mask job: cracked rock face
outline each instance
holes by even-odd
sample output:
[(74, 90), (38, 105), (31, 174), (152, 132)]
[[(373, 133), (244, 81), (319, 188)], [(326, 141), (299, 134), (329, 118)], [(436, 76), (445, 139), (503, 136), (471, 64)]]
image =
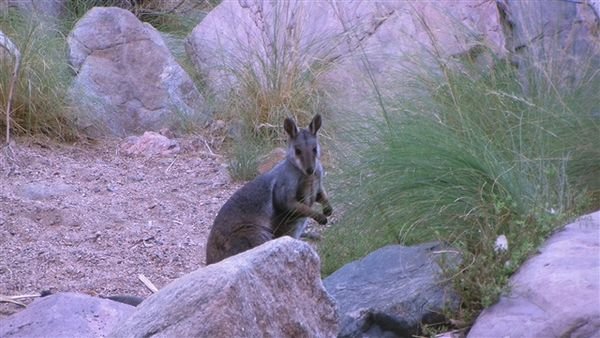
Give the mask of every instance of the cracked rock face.
[(71, 90), (71, 98), (77, 107), (76, 121), (83, 131), (93, 136), (102, 135), (112, 135), (123, 136), (148, 130), (157, 130), (163, 127), (177, 129), (178, 121), (194, 116), (202, 120), (206, 119), (204, 100), (190, 78), (175, 60), (163, 41), (158, 31), (149, 25), (141, 22), (131, 13), (125, 10), (113, 7), (101, 8), (97, 7), (90, 10), (76, 25), (68, 37), (69, 61), (77, 75)]
[[(274, 68), (285, 74), (297, 72), (320, 78), (324, 88), (331, 92), (335, 105), (351, 111), (371, 111), (374, 103), (368, 100), (372, 95), (372, 83), (367, 78), (367, 67), (381, 88), (397, 88), (396, 83), (400, 72), (435, 60), (422, 60), (435, 49), (444, 58), (473, 57), (485, 65), (489, 56), (486, 48), (501, 56), (505, 53), (503, 33), (498, 18), (495, 2), (451, 1), (369, 1), (359, 0), (337, 1), (290, 1), (270, 2), (258, 0), (224, 1), (212, 10), (195, 28), (187, 38), (186, 51), (217, 97), (240, 85), (240, 74), (253, 74), (266, 86)], [(420, 63), (414, 63), (415, 57)]]

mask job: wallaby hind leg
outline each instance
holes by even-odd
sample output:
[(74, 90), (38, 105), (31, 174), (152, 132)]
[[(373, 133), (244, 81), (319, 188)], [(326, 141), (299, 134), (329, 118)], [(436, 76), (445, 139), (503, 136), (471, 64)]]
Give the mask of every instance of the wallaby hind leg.
[(261, 226), (249, 225), (248, 226), (244, 226), (237, 229), (227, 237), (226, 242), (219, 248), (218, 252), (212, 254), (211, 257), (207, 257), (207, 265), (215, 263), (258, 246), (274, 238), (270, 230)]

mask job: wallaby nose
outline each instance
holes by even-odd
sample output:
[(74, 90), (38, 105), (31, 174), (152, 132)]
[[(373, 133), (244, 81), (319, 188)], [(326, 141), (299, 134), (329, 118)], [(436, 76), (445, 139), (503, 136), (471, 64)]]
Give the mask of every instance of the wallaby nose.
[(308, 167), (306, 168), (306, 172), (308, 175), (312, 175), (314, 172), (314, 168), (312, 167)]

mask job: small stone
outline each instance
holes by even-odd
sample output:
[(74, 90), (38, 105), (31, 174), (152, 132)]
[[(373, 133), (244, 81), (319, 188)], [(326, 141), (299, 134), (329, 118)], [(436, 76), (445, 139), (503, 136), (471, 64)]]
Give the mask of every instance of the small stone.
[(503, 234), (499, 236), (498, 236), (495, 242), (495, 243), (494, 249), (496, 253), (508, 252), (508, 242), (507, 237)]

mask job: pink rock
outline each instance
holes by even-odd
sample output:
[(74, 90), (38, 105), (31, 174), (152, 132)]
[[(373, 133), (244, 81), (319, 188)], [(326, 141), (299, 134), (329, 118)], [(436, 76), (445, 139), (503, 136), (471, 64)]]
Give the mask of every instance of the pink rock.
[(134, 311), (135, 307), (113, 301), (76, 293), (60, 293), (37, 299), (24, 310), (0, 321), (0, 337), (6, 338), (21, 337), (104, 337), (114, 328), (118, 321), (126, 318)]
[(174, 140), (172, 140), (158, 133), (151, 131), (147, 131), (141, 136), (131, 136), (125, 139), (125, 140), (120, 146), (120, 150), (127, 155), (138, 155), (151, 156), (160, 155), (162, 156), (176, 154), (180, 152), (179, 144)]
[(468, 336), (473, 338), (484, 337), (600, 337), (600, 210), (592, 214), (581, 217), (576, 221), (550, 237), (540, 249), (540, 254), (528, 260), (511, 279), (511, 289), (509, 294), (502, 297), (498, 303), (483, 311), (476, 321)]

